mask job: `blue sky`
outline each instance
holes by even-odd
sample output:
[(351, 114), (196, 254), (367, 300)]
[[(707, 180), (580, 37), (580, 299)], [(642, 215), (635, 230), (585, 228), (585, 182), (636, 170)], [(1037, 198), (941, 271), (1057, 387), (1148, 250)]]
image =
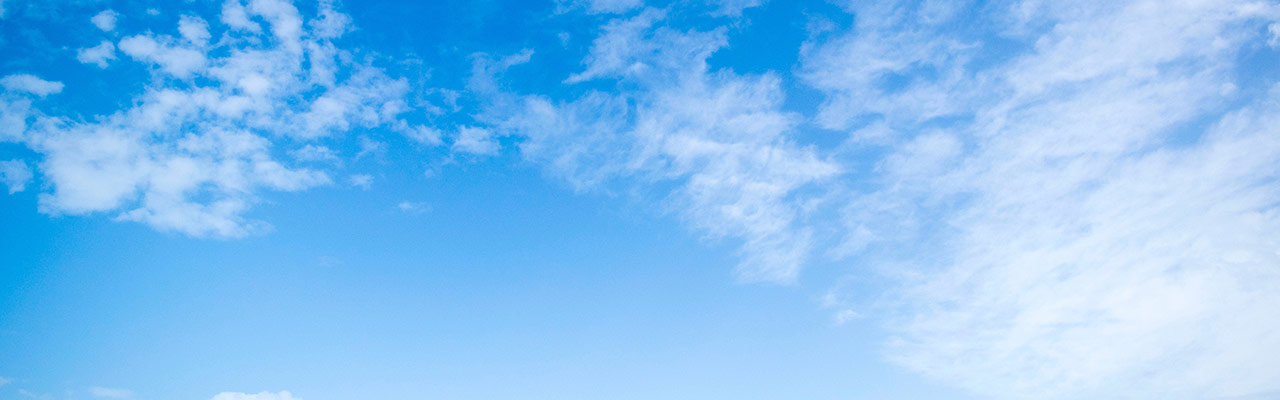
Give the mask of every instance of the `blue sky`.
[(434, 399), (1280, 399), (1280, 208), (1280, 4), (1270, 1), (949, 1), (607, 0), (370, 2), (247, 0), (169, 2), (1, 0), (0, 19), (0, 399), (210, 399), (215, 400)]

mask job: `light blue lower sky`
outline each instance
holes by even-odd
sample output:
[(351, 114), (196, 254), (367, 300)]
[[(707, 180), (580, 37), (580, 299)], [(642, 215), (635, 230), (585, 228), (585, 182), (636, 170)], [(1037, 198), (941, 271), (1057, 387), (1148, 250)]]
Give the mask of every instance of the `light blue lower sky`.
[[(506, 160), (447, 171), (407, 190), (319, 191), (302, 196), (275, 196), (258, 210), (276, 226), (271, 234), (239, 241), (194, 240), (104, 218), (50, 217), (33, 212), (31, 193), (2, 197), (4, 266), (0, 305), (0, 375), (16, 379), (11, 385), (61, 398), (91, 398), (84, 387), (124, 387), (148, 399), (204, 398), (223, 391), (289, 391), (304, 399), (402, 398), (479, 399), (811, 398), (816, 399), (963, 398), (881, 361), (878, 344), (885, 336), (874, 324), (856, 321), (838, 326), (809, 288), (735, 284), (731, 252), (687, 233), (671, 220), (636, 211), (623, 200), (576, 194)], [(425, 202), (432, 210), (407, 217), (395, 207), (402, 197)]]

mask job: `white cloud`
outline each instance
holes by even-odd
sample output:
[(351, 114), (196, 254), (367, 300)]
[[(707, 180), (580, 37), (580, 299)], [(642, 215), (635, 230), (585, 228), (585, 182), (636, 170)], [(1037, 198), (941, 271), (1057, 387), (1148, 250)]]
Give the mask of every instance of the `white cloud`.
[(465, 126), (460, 128), (452, 148), (454, 152), (467, 153), (477, 155), (491, 155), (495, 154), (499, 151), (500, 147), (491, 130), (485, 128)]
[(333, 38), (341, 36), (351, 29), (351, 24), (350, 17), (334, 10), (332, 0), (320, 0), (320, 16), (310, 22), (313, 34), (323, 38)]
[(557, 0), (562, 11), (571, 8), (585, 8), (588, 13), (623, 13), (640, 7), (644, 4), (643, 0)]
[(1280, 23), (1273, 23), (1268, 26), (1268, 31), (1270, 35), (1267, 42), (1270, 47), (1275, 48), (1280, 47)]
[(115, 52), (115, 47), (112, 42), (104, 40), (96, 46), (78, 50), (77, 55), (77, 60), (86, 64), (94, 64), (101, 68), (108, 68), (110, 60), (116, 59)]
[(102, 31), (107, 32), (115, 30), (119, 14), (112, 10), (104, 10), (91, 18), (91, 22)]
[(433, 146), (437, 146), (443, 143), (442, 137), (443, 135), (440, 130), (432, 127), (424, 126), (419, 126), (405, 132), (406, 137), (419, 144)]
[(204, 69), (207, 61), (205, 53), (197, 49), (182, 46), (169, 37), (155, 37), (149, 34), (126, 37), (120, 41), (118, 47), (123, 52), (136, 60), (150, 62), (158, 65), (165, 72), (177, 78), (187, 78), (199, 70)]
[(4, 377), (0, 377), (0, 387), (2, 387), (12, 382), (12, 379)]
[[(419, 132), (415, 128), (398, 122), (398, 116), (408, 110), (408, 105), (403, 99), (409, 90), (407, 81), (403, 79), (392, 79), (379, 70), (370, 68), (363, 68), (353, 71), (345, 84), (334, 87), (323, 95), (311, 102), (309, 109), (299, 115), (301, 129), (293, 134), (302, 137), (318, 137), (327, 136), (336, 131), (345, 131), (357, 126), (368, 128), (386, 124), (411, 137)], [(278, 81), (271, 79), (265, 79), (260, 75), (249, 75), (250, 80), (240, 79), (240, 84), (250, 93), (270, 89), (269, 85)], [(328, 82), (313, 82), (320, 85)]]
[[(1270, 354), (1280, 353), (1280, 323), (1266, 312), (1280, 301), (1280, 191), (1272, 184), (1280, 173), (1280, 88), (1245, 93), (1221, 89), (1237, 85), (1231, 72), (1244, 45), (1267, 40), (1260, 34), (1280, 13), (1275, 5), (1247, 1), (1185, 2), (1023, 2), (983, 10), (980, 19), (945, 10), (876, 4), (851, 5), (858, 20), (851, 32), (811, 43), (802, 68), (808, 82), (829, 94), (817, 120), (826, 127), (851, 132), (844, 151), (885, 152), (876, 169), (857, 175), (870, 190), (849, 196), (843, 248), (905, 282), (890, 320), (899, 336), (888, 350), (891, 359), (925, 374), (998, 398), (1220, 398), (1280, 390), (1280, 371)], [(996, 28), (988, 34), (1029, 44), (1001, 61), (975, 61), (987, 42), (957, 42), (956, 26)], [(860, 126), (867, 116), (879, 122)]]
[(299, 398), (295, 397), (288, 391), (282, 391), (277, 393), (264, 391), (256, 394), (251, 394), (236, 392), (224, 392), (216, 395), (210, 400), (300, 400)]
[(370, 188), (372, 185), (374, 178), (372, 175), (364, 174), (354, 174), (349, 177), (350, 186), (359, 187), (366, 190)]
[(742, 11), (751, 8), (759, 7), (764, 4), (765, 0), (710, 0), (709, 3), (717, 7), (713, 14), (718, 15), (737, 16), (741, 15)]
[(356, 156), (356, 160), (370, 155), (377, 157), (384, 156), (388, 148), (386, 143), (372, 139), (366, 136), (360, 136), (359, 141), (360, 150)]
[(133, 397), (133, 392), (129, 390), (99, 387), (94, 386), (88, 389), (92, 396), (100, 398), (123, 399), (128, 399)]
[(309, 144), (298, 149), (290, 151), (290, 155), (299, 161), (310, 162), (339, 162), (340, 158), (337, 152), (326, 146), (313, 144)]
[[(126, 109), (86, 120), (29, 112), (21, 98), (4, 101), (5, 140), (19, 140), (40, 154), (39, 171), (51, 191), (40, 194), (40, 210), (52, 214), (113, 213), (118, 220), (139, 221), (157, 229), (204, 237), (237, 237), (266, 231), (270, 225), (243, 217), (263, 191), (297, 191), (331, 183), (328, 172), (277, 159), (277, 139), (290, 138), (290, 146), (302, 146), (292, 154), (298, 161), (315, 161), (337, 157), (324, 142), (354, 127), (387, 127), (396, 132), (414, 133), (418, 127), (398, 118), (405, 110), (406, 81), (388, 78), (379, 68), (353, 62), (329, 41), (336, 26), (327, 26), (329, 38), (309, 34), (302, 27), (300, 13), (287, 2), (254, 0), (246, 7), (232, 0), (226, 3), (222, 20), (240, 24), (216, 44), (209, 45), (207, 21), (191, 15), (182, 17), (177, 27), (182, 39), (151, 33), (127, 36), (118, 47), (131, 58), (158, 66), (151, 81)], [(62, 85), (24, 76), (11, 76), (3, 81), (9, 89), (48, 95)], [(322, 82), (313, 81), (313, 67), (321, 66), (344, 73)], [(269, 38), (238, 19), (261, 18), (270, 28)], [(330, 49), (327, 61), (301, 51), (304, 45)], [(327, 21), (346, 21), (330, 14)]]
[[(277, 45), (281, 48), (295, 53), (302, 51), (300, 42), (303, 31), (302, 19), (297, 9), (289, 0), (250, 0), (246, 6), (250, 14), (260, 17), (268, 22), (271, 32), (277, 41)], [(323, 24), (321, 33), (327, 34), (332, 32), (333, 27)], [(329, 39), (336, 36), (329, 35), (321, 38)], [(231, 2), (240, 0), (227, 0)]]
[(51, 81), (47, 81), (33, 75), (27, 74), (12, 74), (0, 79), (0, 86), (3, 86), (6, 90), (16, 92), (24, 92), (43, 97), (52, 94), (60, 93), (64, 86), (61, 82)]
[(242, 30), (254, 33), (261, 33), (261, 27), (258, 23), (251, 21), (248, 11), (242, 2), (237, 0), (226, 0), (223, 4), (220, 20), (230, 28), (237, 30)]
[(5, 184), (8, 189), (8, 193), (12, 194), (24, 191), (27, 184), (33, 179), (33, 173), (26, 163), (21, 160), (8, 160), (6, 161), (0, 161), (0, 180)]
[[(492, 105), (484, 117), (504, 134), (521, 135), (520, 149), (526, 158), (546, 165), (549, 170), (585, 190), (616, 180), (647, 189), (674, 184), (675, 190), (660, 195), (667, 211), (677, 214), (704, 235), (714, 238), (733, 238), (741, 244), (740, 278), (752, 281), (791, 282), (811, 254), (813, 232), (801, 222), (807, 218), (804, 203), (811, 201), (804, 188), (838, 175), (840, 168), (790, 140), (797, 116), (781, 111), (782, 94), (779, 78), (772, 75), (744, 76), (727, 71), (710, 71), (705, 59), (726, 43), (723, 32), (682, 31), (661, 26), (665, 13), (650, 8), (631, 18), (612, 20), (594, 41), (583, 72), (570, 76), (566, 82), (573, 83), (594, 80), (620, 80), (633, 89), (616, 94), (593, 92), (569, 101), (556, 101), (540, 96), (517, 96), (498, 92), (490, 93)], [(492, 90), (491, 76), (513, 64), (504, 60), (495, 67), (481, 59), (472, 90)]]
[[(718, 33), (703, 33), (695, 35), (687, 35), (682, 32), (667, 30), (653, 33), (663, 36), (657, 38), (650, 36), (650, 30), (656, 22), (665, 18), (665, 12), (655, 9), (646, 9), (638, 16), (627, 19), (614, 19), (602, 28), (603, 32), (593, 42), (590, 54), (584, 62), (587, 66), (586, 70), (570, 76), (565, 83), (577, 83), (602, 77), (620, 75), (639, 75), (657, 68), (664, 70), (675, 69), (683, 66), (688, 60), (677, 57), (675, 52), (682, 50), (691, 50), (695, 59), (703, 59), (711, 52), (723, 46), (723, 37)], [(668, 65), (653, 65), (657, 63), (664, 63)]]
[(396, 208), (401, 211), (409, 214), (418, 215), (431, 211), (431, 207), (428, 203), (419, 202), (403, 201), (397, 204)]
[(3, 0), (0, 0), (0, 19), (4, 18), (6, 13)]
[(180, 19), (178, 29), (181, 36), (187, 41), (197, 45), (203, 45), (207, 43), (211, 37), (208, 28), (208, 23), (203, 19), (195, 16), (183, 15)]
[(20, 97), (15, 98), (7, 96), (0, 95), (0, 142), (16, 142), (22, 140), (27, 124), (27, 119), (30, 113), (31, 100)]

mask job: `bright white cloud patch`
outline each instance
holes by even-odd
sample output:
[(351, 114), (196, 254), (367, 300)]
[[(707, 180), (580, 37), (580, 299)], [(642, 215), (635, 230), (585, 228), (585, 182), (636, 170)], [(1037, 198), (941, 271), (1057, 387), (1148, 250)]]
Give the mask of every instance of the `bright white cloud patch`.
[(47, 81), (30, 74), (14, 74), (0, 78), (0, 86), (3, 86), (6, 90), (16, 92), (23, 92), (43, 97), (61, 92), (64, 86), (61, 82)]
[[(268, 229), (266, 223), (243, 218), (262, 190), (295, 191), (330, 183), (329, 173), (276, 159), (274, 140), (289, 137), (306, 144), (296, 157), (306, 162), (334, 155), (321, 141), (351, 129), (381, 127), (404, 132), (418, 132), (418, 128), (400, 119), (408, 84), (367, 65), (353, 63), (329, 41), (340, 29), (328, 25), (323, 32), (312, 32), (303, 25), (304, 18), (289, 1), (254, 0), (245, 5), (232, 0), (225, 3), (223, 20), (239, 23), (217, 47), (209, 46), (209, 28), (203, 18), (182, 16), (176, 30), (180, 38), (157, 32), (132, 35), (120, 40), (119, 49), (133, 59), (156, 67), (152, 81), (130, 108), (84, 121), (34, 112), (34, 124), (27, 127), (22, 115), (11, 116), (20, 129), (15, 136), (43, 156), (38, 168), (52, 191), (40, 195), (41, 211), (56, 214), (114, 213), (117, 219), (142, 222), (162, 230), (207, 237), (237, 237)], [(16, 74), (1, 81), (6, 88), (42, 96), (59, 92), (62, 84)], [(346, 21), (325, 5), (321, 13), (325, 21)], [(263, 20), (270, 31), (245, 29), (242, 24), (254, 24)], [(9, 107), (22, 111), (25, 103), (9, 103)]]
[(117, 21), (119, 14), (112, 10), (104, 10), (91, 18), (91, 22), (99, 29), (105, 32), (109, 32), (115, 30)]
[[(853, 7), (857, 22), (850, 32), (814, 44), (803, 67), (808, 81), (829, 95), (817, 120), (826, 127), (851, 131), (848, 149), (879, 148), (889, 154), (864, 179), (880, 188), (852, 197), (846, 210), (847, 249), (867, 249), (868, 260), (914, 266), (894, 324), (900, 337), (889, 350), (891, 359), (919, 371), (1000, 398), (1219, 398), (1280, 390), (1280, 366), (1271, 355), (1280, 353), (1280, 250), (1280, 189), (1275, 186), (1280, 164), (1280, 87), (1240, 92), (1233, 73), (1243, 51), (1266, 42), (1266, 27), (1280, 15), (1276, 4), (1244, 1), (1180, 2), (1133, 1), (1049, 3), (1025, 1), (998, 8), (934, 7), (870, 4)], [(1000, 62), (978, 61), (989, 44), (955, 34), (955, 26), (994, 26), (1000, 36), (1030, 44), (1026, 50)]]

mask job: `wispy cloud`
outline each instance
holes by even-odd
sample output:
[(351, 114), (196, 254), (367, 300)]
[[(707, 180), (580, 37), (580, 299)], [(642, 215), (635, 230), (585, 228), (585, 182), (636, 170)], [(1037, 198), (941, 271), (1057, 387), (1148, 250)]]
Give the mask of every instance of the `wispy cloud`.
[(396, 205), (396, 208), (402, 212), (413, 215), (420, 215), (431, 211), (432, 207), (428, 204), (423, 202), (403, 201)]
[(128, 399), (133, 397), (134, 393), (129, 390), (112, 388), (96, 387), (97, 386), (87, 389), (92, 396), (100, 398), (123, 399)]
[(886, 349), (888, 358), (927, 375), (995, 397), (1094, 398), (1101, 396), (1233, 396), (1274, 390), (1280, 374), (1265, 355), (1280, 351), (1280, 326), (1264, 310), (1280, 300), (1277, 217), (1280, 193), (1272, 187), (1280, 164), (1276, 88), (1247, 89), (1235, 74), (1242, 53), (1267, 44), (1280, 13), (1276, 5), (1254, 2), (1080, 2), (1064, 4), (1022, 1), (993, 6), (940, 2), (859, 3), (846, 5), (858, 20), (846, 31), (816, 28), (803, 48), (799, 75), (825, 96), (812, 123), (849, 136), (841, 145), (828, 148), (801, 147), (789, 139), (802, 117), (780, 111), (781, 91), (773, 74), (750, 76), (710, 68), (705, 60), (728, 43), (726, 32), (667, 28), (667, 11), (645, 9), (602, 25), (580, 72), (569, 75), (564, 83), (618, 82), (619, 92), (590, 91), (568, 98), (504, 92), (496, 82), (535, 57), (478, 58), (472, 91), (487, 94), (490, 105), (481, 117), (502, 134), (518, 135), (520, 153), (582, 189), (667, 184), (659, 194), (664, 203), (702, 233), (741, 240), (744, 278), (787, 282), (818, 253), (870, 267), (898, 287), (872, 306), (833, 301), (837, 323), (874, 312), (898, 335)]
[[(129, 33), (78, 51), (77, 60), (103, 68), (130, 60), (150, 69), (151, 80), (127, 108), (88, 119), (50, 114), (39, 106), (64, 90), (63, 84), (24, 73), (0, 78), (0, 140), (25, 144), (42, 159), (0, 162), (0, 174), (11, 192), (22, 191), (39, 172), (42, 210), (53, 215), (103, 213), (194, 236), (237, 237), (268, 229), (265, 223), (243, 217), (262, 192), (302, 190), (332, 183), (331, 174), (349, 158), (394, 159), (386, 137), (359, 132), (352, 147), (338, 144), (343, 132), (377, 127), (464, 158), (485, 159), (511, 150), (578, 190), (631, 193), (679, 218), (697, 234), (734, 243), (740, 254), (739, 275), (746, 281), (793, 282), (813, 260), (837, 261), (880, 275), (888, 292), (860, 305), (838, 281), (822, 301), (837, 324), (872, 319), (886, 322), (894, 335), (885, 356), (912, 370), (996, 398), (1217, 398), (1276, 392), (1280, 376), (1273, 354), (1280, 354), (1280, 229), (1280, 87), (1272, 78), (1251, 80), (1249, 53), (1275, 57), (1280, 45), (1280, 6), (1266, 1), (941, 1), (839, 2), (853, 24), (813, 23), (794, 70), (750, 74), (712, 65), (713, 55), (730, 47), (730, 27), (687, 26), (683, 7), (697, 7), (696, 19), (728, 26), (762, 1), (679, 2), (661, 10), (640, 1), (560, 1), (557, 13), (584, 12), (599, 25), (580, 66), (553, 79), (565, 87), (543, 92), (510, 82), (541, 61), (533, 49), (507, 56), (477, 53), (462, 105), (479, 98), (477, 110), (458, 105), (458, 92), (446, 92), (450, 110), (409, 104), (410, 83), (356, 59), (333, 40), (352, 30), (352, 21), (322, 0), (312, 17), (280, 0), (228, 0), (216, 18), (176, 13), (176, 33)], [(787, 86), (816, 90), (817, 109), (786, 107)], [(412, 113), (465, 115), (464, 121), (437, 128), (408, 122)], [(220, 393), (214, 400), (293, 400), (291, 393)], [(836, 146), (809, 145), (797, 138), (812, 132), (843, 137)], [(429, 212), (430, 204), (404, 200), (392, 207), (409, 215)], [(368, 188), (373, 176), (341, 172), (350, 186)], [(101, 31), (116, 32), (116, 13), (92, 19)]]
[(289, 391), (273, 392), (264, 392), (253, 394), (238, 392), (226, 392), (220, 393), (211, 398), (211, 400), (300, 400), (300, 398), (293, 396)]
[[(621, 181), (640, 186), (675, 184), (676, 189), (660, 196), (668, 211), (681, 216), (699, 231), (713, 238), (733, 238), (741, 243), (740, 277), (750, 281), (791, 282), (810, 255), (812, 233), (804, 224), (804, 187), (836, 177), (841, 168), (789, 139), (798, 116), (781, 111), (782, 94), (778, 77), (772, 75), (752, 76), (709, 70), (707, 58), (727, 43), (723, 31), (684, 31), (663, 26), (664, 12), (648, 8), (633, 17), (613, 19), (604, 26), (584, 61), (584, 70), (566, 77), (569, 84), (598, 80), (622, 82), (631, 89), (616, 93), (592, 92), (569, 100), (554, 100), (538, 95), (520, 95), (489, 90), (490, 106), (482, 117), (502, 133), (522, 136), (520, 151), (527, 159), (537, 162), (582, 189), (591, 189), (607, 182)], [(481, 59), (472, 89), (485, 92), (491, 79), (515, 63)]]
[(363, 174), (354, 174), (349, 177), (349, 181), (351, 186), (357, 187), (368, 190), (372, 186), (374, 179), (373, 175)]
[[(810, 83), (830, 94), (818, 119), (827, 127), (851, 131), (846, 149), (882, 148), (887, 154), (866, 178), (881, 189), (853, 197), (846, 212), (847, 249), (866, 249), (864, 261), (916, 268), (893, 273), (908, 276), (893, 325), (900, 336), (888, 350), (890, 358), (919, 371), (996, 397), (1069, 398), (1180, 396), (1221, 397), (1275, 390), (1280, 373), (1267, 355), (1280, 351), (1280, 325), (1263, 310), (1280, 301), (1276, 224), (1280, 192), (1272, 186), (1280, 164), (1276, 88), (1242, 93), (1230, 74), (1243, 48), (1266, 40), (1257, 34), (1280, 14), (1275, 5), (1251, 2), (1102, 2), (1044, 3), (1027, 1), (1000, 8), (963, 8), (926, 17), (922, 8), (876, 5), (856, 6), (857, 25), (848, 33), (813, 43), (804, 67)], [(1025, 50), (998, 61), (978, 60), (986, 43), (953, 33), (962, 18), (997, 30), (989, 33), (1029, 43)], [(885, 85), (885, 77), (913, 77), (905, 86)], [(879, 122), (859, 125), (866, 115)]]

